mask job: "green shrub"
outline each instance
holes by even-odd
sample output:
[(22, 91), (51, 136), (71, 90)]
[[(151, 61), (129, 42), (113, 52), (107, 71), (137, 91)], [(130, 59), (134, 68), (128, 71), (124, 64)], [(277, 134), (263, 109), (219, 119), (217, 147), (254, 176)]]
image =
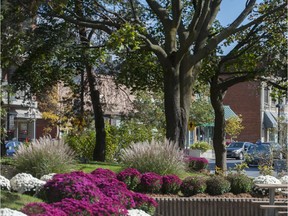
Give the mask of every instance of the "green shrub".
[(123, 149), (120, 156), (120, 160), (124, 168), (134, 168), (142, 173), (149, 172), (154, 172), (160, 174), (160, 175), (173, 174), (179, 175), (185, 171), (184, 153), (178, 149), (177, 144), (174, 144), (166, 140), (163, 142), (157, 142), (153, 140), (150, 142), (141, 142), (133, 144), (129, 147), (125, 149)]
[(183, 180), (181, 185), (180, 188), (181, 193), (185, 196), (191, 196), (200, 193), (204, 193), (206, 189), (207, 185), (206, 186), (206, 181), (204, 177), (195, 176), (193, 177), (187, 177)]
[(63, 141), (53, 140), (49, 137), (43, 137), (33, 142), (27, 146), (23, 145), (19, 146), (14, 156), (14, 163), (16, 168), (19, 172), (23, 172), (28, 173), (34, 176), (39, 178), (45, 174), (54, 173), (60, 173), (68, 171), (72, 168), (74, 161), (74, 153)]
[(64, 137), (65, 143), (67, 143), (69, 146), (75, 153), (78, 159), (79, 158), (81, 161), (86, 162), (87, 162), (93, 159), (93, 151), (95, 146), (96, 140), (95, 130), (94, 130), (88, 129), (90, 130), (85, 130), (79, 134), (78, 132), (77, 134), (75, 133), (66, 135), (66, 137)]
[(202, 154), (203, 153), (209, 150), (210, 148), (211, 150), (211, 145), (209, 143), (202, 141), (197, 142), (193, 143), (190, 147), (192, 149), (196, 149), (201, 150)]
[(253, 183), (252, 184), (252, 179), (247, 176), (247, 175), (240, 173), (232, 173), (228, 175), (227, 178), (231, 185), (231, 190), (230, 190), (233, 194), (248, 193), (251, 191)]
[(211, 177), (206, 181), (207, 187), (206, 192), (211, 195), (220, 195), (226, 193), (230, 191), (230, 182), (222, 176), (218, 175), (215, 175)]

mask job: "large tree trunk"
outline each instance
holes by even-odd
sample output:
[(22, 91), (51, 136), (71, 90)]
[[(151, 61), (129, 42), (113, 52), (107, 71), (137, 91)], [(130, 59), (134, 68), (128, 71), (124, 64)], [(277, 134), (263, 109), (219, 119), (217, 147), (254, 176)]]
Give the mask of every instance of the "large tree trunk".
[(210, 89), (211, 104), (212, 104), (215, 114), (214, 126), (213, 145), (215, 153), (215, 170), (216, 174), (222, 172), (226, 172), (227, 168), (226, 158), (226, 154), (225, 133), (225, 119), (223, 103), (223, 97), (225, 93), (225, 91), (223, 91), (217, 87), (217, 81), (212, 81), (212, 83)]
[(104, 162), (105, 160), (106, 140), (106, 134), (105, 127), (104, 116), (100, 99), (100, 91), (95, 88), (96, 84), (96, 79), (94, 74), (93, 73), (91, 65), (87, 65), (86, 68), (87, 75), (89, 84), (90, 94), (91, 99), (94, 113), (94, 118), (96, 133), (96, 143), (93, 154), (93, 160), (97, 161), (101, 161)]
[(192, 69), (187, 72), (183, 61), (181, 67), (177, 66), (167, 71), (164, 75), (164, 94), (165, 106), (166, 128), (166, 138), (178, 144), (180, 149), (184, 149), (185, 145), (189, 115), (192, 93), (192, 86), (195, 79), (193, 78), (192, 73)]

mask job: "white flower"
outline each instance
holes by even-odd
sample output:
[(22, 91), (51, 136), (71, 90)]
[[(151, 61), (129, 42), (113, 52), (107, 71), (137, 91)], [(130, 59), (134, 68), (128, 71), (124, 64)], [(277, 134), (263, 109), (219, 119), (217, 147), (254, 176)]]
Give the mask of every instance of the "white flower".
[(53, 177), (56, 173), (50, 173), (46, 175), (44, 175), (39, 179), (46, 182), (52, 179)]
[(281, 176), (280, 180), (282, 184), (288, 184), (288, 175), (286, 175), (282, 177)]
[(254, 177), (253, 183), (256, 184), (281, 184), (280, 179), (279, 181), (276, 177), (268, 175), (262, 176), (264, 175), (261, 175), (259, 176), (255, 178)]
[(145, 212), (146, 211), (135, 209), (130, 209), (132, 210), (128, 210), (128, 216), (151, 216)]
[(19, 173), (10, 180), (11, 189), (20, 193), (29, 192), (35, 191), (35, 192), (45, 184), (46, 184), (46, 182), (33, 177), (32, 175), (24, 173)]
[(0, 215), (3, 216), (27, 216), (27, 215), (21, 212), (7, 208), (1, 208), (0, 211)]
[[(262, 176), (264, 175), (260, 175), (260, 176), (254, 178), (253, 183), (256, 184), (281, 184), (281, 181), (276, 178), (276, 177), (268, 175)], [(263, 194), (264, 195), (266, 195), (268, 192), (268, 188), (260, 188), (254, 187), (253, 190), (257, 191)], [(275, 192), (279, 192), (282, 190), (279, 188), (275, 190)]]
[(3, 190), (10, 190), (11, 186), (10, 185), (10, 181), (6, 178), (5, 177), (0, 175), (0, 189)]

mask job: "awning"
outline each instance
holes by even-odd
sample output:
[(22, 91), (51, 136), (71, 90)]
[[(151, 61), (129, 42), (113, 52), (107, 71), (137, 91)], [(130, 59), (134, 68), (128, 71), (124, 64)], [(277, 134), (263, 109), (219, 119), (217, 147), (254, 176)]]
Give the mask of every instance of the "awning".
[(272, 113), (268, 111), (265, 111), (264, 114), (264, 121), (263, 119), (264, 127), (267, 128), (273, 128), (277, 127), (277, 122)]
[(232, 117), (237, 117), (237, 114), (229, 107), (231, 106), (225, 105), (224, 106), (224, 114), (225, 120), (227, 120)]
[[(227, 120), (232, 117), (237, 117), (237, 114), (232, 110), (230, 106), (226, 105), (222, 106), (224, 107), (224, 116), (225, 120)], [(201, 126), (206, 127), (210, 126), (214, 126), (214, 122), (209, 122), (211, 123), (205, 123), (198, 126)]]
[(33, 111), (33, 113), (28, 109), (30, 108), (16, 109), (18, 108), (13, 109), (13, 107), (9, 112), (10, 115), (14, 115), (14, 118), (23, 119), (32, 119), (36, 118), (37, 119), (41, 119), (42, 117), (42, 116), (39, 110), (37, 109), (35, 109), (35, 112), (36, 116), (35, 116)]

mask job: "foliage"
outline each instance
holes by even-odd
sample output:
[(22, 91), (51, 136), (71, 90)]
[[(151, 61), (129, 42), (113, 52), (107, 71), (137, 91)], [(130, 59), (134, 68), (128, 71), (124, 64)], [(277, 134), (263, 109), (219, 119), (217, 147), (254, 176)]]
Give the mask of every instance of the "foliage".
[(118, 130), (122, 130), (114, 126), (113, 126), (108, 123), (105, 124), (106, 137), (106, 141), (105, 156), (105, 160), (109, 162), (112, 162), (118, 159), (116, 157), (118, 150), (119, 152), (119, 146), (122, 145), (118, 142), (121, 142), (121, 135), (118, 131)]
[(14, 156), (15, 167), (21, 172), (29, 173), (36, 177), (40, 177), (45, 174), (66, 172), (70, 170), (73, 166), (74, 162), (74, 153), (69, 147), (69, 146), (62, 141), (56, 140), (52, 140), (51, 137), (43, 137), (33, 142), (27, 146), (23, 145), (19, 146)]
[(145, 172), (147, 173), (143, 173), (141, 177), (141, 181), (139, 185), (138, 186), (137, 190), (138, 190), (145, 193), (159, 193), (161, 190), (163, 183), (162, 176), (159, 175), (155, 173), (151, 172)]
[(120, 181), (124, 182), (127, 186), (127, 188), (131, 190), (135, 190), (140, 182), (141, 182), (141, 174), (137, 169), (131, 168), (126, 168), (117, 174), (117, 179)]
[[(207, 86), (202, 84), (201, 86), (200, 83), (198, 88), (198, 85), (196, 86), (195, 87), (199, 93), (199, 95), (201, 96), (193, 101), (192, 102), (190, 108), (190, 113), (189, 120), (195, 122), (195, 125), (204, 125), (210, 123), (214, 121), (214, 111), (210, 101), (209, 100), (209, 95), (205, 95), (206, 88), (200, 92), (199, 92), (199, 88), (200, 90), (201, 91), (201, 87), (205, 86), (208, 88)], [(203, 93), (203, 97), (202, 95)]]
[(248, 167), (247, 163), (243, 162), (236, 164), (233, 169), (234, 170), (239, 174), (245, 172), (245, 170), (243, 169), (247, 168), (248, 168)]
[(248, 193), (251, 191), (253, 183), (252, 184), (252, 179), (247, 176), (247, 175), (240, 173), (232, 173), (228, 175), (227, 178), (231, 185), (231, 191), (233, 194)]
[(262, 164), (258, 166), (260, 176), (261, 175), (268, 175), (272, 176), (273, 174), (274, 169), (273, 166), (271, 166), (264, 164)]
[(162, 193), (167, 194), (177, 194), (179, 192), (182, 181), (177, 175), (173, 175), (169, 174), (171, 175), (166, 175), (162, 177), (163, 184), (162, 187)]
[(88, 130), (85, 130), (81, 133), (75, 133), (67, 134), (64, 138), (64, 140), (68, 145), (74, 151), (78, 158), (84, 162), (88, 162), (88, 161), (92, 160), (93, 156), (93, 150), (95, 145), (96, 139), (95, 132), (96, 131), (87, 129)]
[(181, 192), (183, 195), (188, 197), (199, 193), (203, 193), (205, 192), (207, 187), (206, 183), (206, 179), (203, 177), (196, 176), (194, 177), (187, 177), (183, 180), (181, 185), (180, 188)]
[(201, 150), (202, 154), (203, 153), (207, 151), (212, 148), (210, 144), (206, 142), (202, 141), (199, 141), (194, 143), (189, 147), (192, 149), (196, 149)]
[(127, 148), (122, 150), (120, 157), (122, 166), (126, 168), (130, 167), (135, 168), (142, 173), (147, 172), (153, 172), (157, 173), (161, 175), (170, 174), (179, 174), (185, 170), (184, 153), (178, 149), (176, 145), (166, 140), (162, 142), (157, 142), (153, 140), (150, 142), (136, 143)]
[(208, 180), (207, 178), (206, 185), (207, 183), (207, 188), (206, 190), (209, 195), (220, 195), (230, 191), (230, 187), (231, 185), (229, 181), (223, 177), (219, 175), (213, 175), (215, 176), (211, 176)]
[(189, 156), (185, 157), (185, 162), (188, 163), (188, 169), (190, 172), (204, 170), (202, 169), (207, 169), (208, 167), (209, 162), (206, 158), (200, 157), (196, 157)]
[(244, 128), (244, 126), (242, 124), (242, 116), (240, 115), (238, 116), (233, 116), (226, 120), (226, 124), (225, 131), (228, 135), (230, 135), (231, 138), (237, 138), (237, 137), (241, 132)]

